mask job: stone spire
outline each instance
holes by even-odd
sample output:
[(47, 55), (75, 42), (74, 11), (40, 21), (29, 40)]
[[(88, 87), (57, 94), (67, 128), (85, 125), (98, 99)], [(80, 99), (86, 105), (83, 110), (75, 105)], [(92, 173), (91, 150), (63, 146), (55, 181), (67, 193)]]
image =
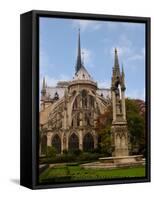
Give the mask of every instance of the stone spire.
[(122, 63), (122, 77), (125, 77), (123, 65)]
[(44, 76), (43, 80), (42, 89), (44, 89), (46, 87), (45, 78)]
[(82, 66), (81, 52), (80, 38), (80, 30), (79, 28), (78, 39), (78, 52), (77, 57), (76, 68), (75, 66), (76, 70), (76, 74)]
[(43, 79), (42, 88), (41, 92), (42, 96), (45, 96), (46, 94), (46, 87), (45, 76)]
[(81, 50), (80, 39), (80, 30), (79, 28), (78, 39), (78, 49), (77, 60), (75, 69), (76, 69), (74, 78), (72, 79), (77, 80), (84, 80), (93, 81), (92, 77), (90, 75), (84, 66), (83, 61), (81, 54)]
[(122, 63), (122, 67), (121, 78), (121, 85), (123, 90), (127, 89), (125, 87), (125, 75), (123, 65)]
[(120, 75), (120, 71), (119, 62), (117, 49), (115, 47), (115, 51), (114, 64), (114, 72), (118, 77)]

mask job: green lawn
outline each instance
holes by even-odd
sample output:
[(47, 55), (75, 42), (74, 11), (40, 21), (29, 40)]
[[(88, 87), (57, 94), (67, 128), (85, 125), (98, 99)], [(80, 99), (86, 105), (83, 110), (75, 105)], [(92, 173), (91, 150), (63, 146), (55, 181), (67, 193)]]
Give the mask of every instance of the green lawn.
[(62, 165), (64, 166), (59, 166), (51, 168), (46, 169), (41, 175), (40, 173), (40, 182), (63, 182), (81, 180), (91, 180), (110, 179), (114, 178), (131, 177), (144, 177), (145, 175), (145, 168), (144, 166), (128, 168), (108, 169), (86, 169), (82, 168), (78, 165)]

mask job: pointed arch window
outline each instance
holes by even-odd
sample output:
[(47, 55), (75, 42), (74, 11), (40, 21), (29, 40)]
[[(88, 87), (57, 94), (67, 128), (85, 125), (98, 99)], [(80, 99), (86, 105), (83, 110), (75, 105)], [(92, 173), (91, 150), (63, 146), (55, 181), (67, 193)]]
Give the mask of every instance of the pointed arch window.
[(70, 150), (72, 150), (70, 151), (75, 150), (79, 149), (79, 141), (78, 136), (74, 133), (70, 136), (69, 141), (69, 145), (68, 143), (69, 149)]
[(90, 151), (94, 149), (94, 141), (93, 137), (91, 133), (88, 133), (84, 136), (83, 141), (83, 150), (86, 151)]
[(92, 107), (93, 109), (94, 105), (94, 97), (90, 95), (89, 98), (89, 103), (90, 107)]
[(121, 147), (125, 147), (126, 145), (125, 136), (123, 135), (121, 139)]
[(120, 138), (119, 133), (116, 137), (116, 146), (119, 147), (120, 147)]
[(76, 97), (74, 102), (73, 105), (73, 110), (77, 109), (78, 106), (77, 101), (77, 97)]
[(86, 90), (82, 90), (81, 94), (82, 102), (82, 106), (83, 108), (87, 108), (87, 91)]
[(91, 113), (85, 113), (85, 125), (90, 126), (91, 125), (90, 122)]
[(77, 121), (77, 126), (80, 126), (80, 113), (77, 113), (77, 119), (76, 117)]
[(57, 153), (61, 153), (61, 141), (60, 137), (56, 134), (53, 138), (52, 141), (52, 145), (55, 149)]

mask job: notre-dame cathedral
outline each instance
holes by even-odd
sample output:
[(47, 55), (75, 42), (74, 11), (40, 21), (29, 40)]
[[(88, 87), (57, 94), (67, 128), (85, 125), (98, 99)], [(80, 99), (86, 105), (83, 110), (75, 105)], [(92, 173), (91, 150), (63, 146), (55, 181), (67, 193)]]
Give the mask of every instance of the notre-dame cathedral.
[(112, 135), (113, 156), (128, 156), (128, 145), (127, 126), (125, 104), (125, 89), (124, 70), (120, 71), (120, 69), (117, 50), (115, 49), (113, 72), (112, 73), (111, 88), (107, 89), (103, 88), (98, 88), (97, 82), (90, 75), (84, 65), (81, 56), (80, 37), (80, 33), (79, 31), (78, 42), (78, 51), (74, 77), (69, 81), (59, 81), (56, 87), (48, 86), (44, 77), (41, 92), (40, 115), (40, 155), (45, 155), (47, 146), (52, 146), (56, 149), (57, 153), (63, 153), (64, 150), (79, 150), (88, 151), (97, 148), (98, 144), (98, 136), (96, 130), (96, 125), (99, 115), (104, 113), (109, 105), (112, 105), (113, 113), (113, 120), (111, 129)]

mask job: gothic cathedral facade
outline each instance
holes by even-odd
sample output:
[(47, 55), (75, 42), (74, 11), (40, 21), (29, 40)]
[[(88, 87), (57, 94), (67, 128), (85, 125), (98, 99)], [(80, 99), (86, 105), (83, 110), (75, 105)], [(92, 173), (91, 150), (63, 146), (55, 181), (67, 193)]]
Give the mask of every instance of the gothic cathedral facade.
[(120, 69), (118, 59), (117, 51), (115, 48), (115, 58), (113, 70), (111, 88), (98, 88), (97, 82), (93, 80), (93, 79), (85, 67), (81, 56), (80, 37), (80, 33), (79, 31), (78, 40), (78, 51), (74, 77), (69, 81), (59, 81), (56, 87), (48, 86), (44, 77), (41, 92), (40, 115), (40, 155), (45, 155), (47, 146), (52, 146), (56, 149), (57, 153), (63, 153), (64, 150), (77, 150), (88, 151), (97, 148), (98, 144), (98, 136), (96, 130), (96, 125), (98, 117), (105, 112), (108, 106), (112, 104), (113, 112), (113, 120), (111, 129), (112, 133), (113, 156), (128, 156), (128, 136), (125, 103), (125, 90), (124, 71), (120, 72)]

